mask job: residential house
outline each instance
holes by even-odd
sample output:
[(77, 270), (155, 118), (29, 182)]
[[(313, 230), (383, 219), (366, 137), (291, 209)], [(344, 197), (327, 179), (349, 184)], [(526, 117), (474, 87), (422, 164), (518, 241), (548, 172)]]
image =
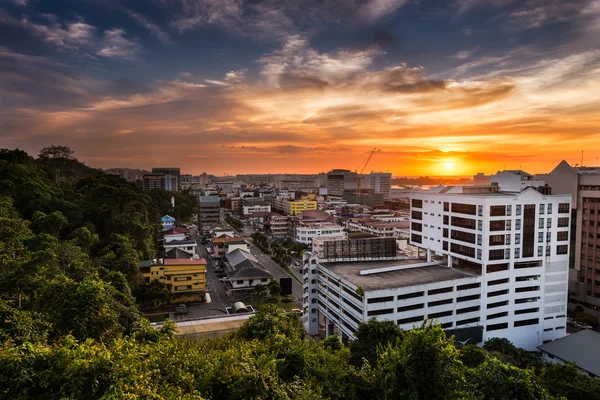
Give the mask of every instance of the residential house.
[(589, 329), (585, 329), (559, 339), (544, 344), (537, 348), (542, 352), (542, 356), (545, 361), (560, 364), (568, 362), (575, 364), (581, 373), (585, 374), (591, 377), (600, 377), (600, 363), (597, 362), (600, 358), (600, 333)]
[(213, 254), (213, 258), (221, 258), (229, 253), (234, 250), (239, 249), (243, 250), (248, 251), (248, 245), (246, 241), (242, 238), (234, 237), (233, 238), (227, 237), (220, 237), (212, 239)]

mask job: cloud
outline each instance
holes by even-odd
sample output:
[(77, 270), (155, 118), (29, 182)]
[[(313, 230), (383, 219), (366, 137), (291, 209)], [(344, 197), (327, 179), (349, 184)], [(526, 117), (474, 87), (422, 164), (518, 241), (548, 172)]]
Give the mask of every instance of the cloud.
[(473, 49), (471, 50), (464, 50), (457, 52), (454, 56), (454, 58), (461, 60), (464, 60), (469, 58), (479, 49)]
[(62, 23), (56, 22), (59, 18), (48, 13), (43, 17), (49, 24), (37, 23), (26, 17), (18, 20), (0, 11), (0, 23), (10, 26), (26, 30), (32, 35), (60, 50), (70, 52), (79, 55), (94, 58), (100, 57), (111, 58), (118, 58), (130, 60), (136, 60), (143, 47), (135, 40), (128, 38), (126, 32), (121, 29), (107, 29), (101, 32), (94, 26), (87, 23), (82, 20)]
[(357, 13), (358, 17), (363, 21), (367, 23), (372, 23), (380, 19), (393, 14), (394, 13), (408, 2), (408, 0), (370, 0), (358, 8)]
[(173, 44), (173, 40), (171, 38), (170, 34), (163, 30), (157, 25), (149, 20), (141, 14), (131, 11), (127, 11), (128, 15), (135, 21), (139, 24), (147, 29), (159, 39), (162, 43), (167, 44)]

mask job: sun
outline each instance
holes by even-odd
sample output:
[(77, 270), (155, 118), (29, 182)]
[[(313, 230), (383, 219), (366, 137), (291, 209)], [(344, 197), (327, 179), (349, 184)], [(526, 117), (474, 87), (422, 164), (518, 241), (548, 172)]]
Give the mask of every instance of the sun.
[(453, 167), (453, 163), (451, 162), (446, 162), (444, 165), (445, 168), (449, 170), (451, 170)]

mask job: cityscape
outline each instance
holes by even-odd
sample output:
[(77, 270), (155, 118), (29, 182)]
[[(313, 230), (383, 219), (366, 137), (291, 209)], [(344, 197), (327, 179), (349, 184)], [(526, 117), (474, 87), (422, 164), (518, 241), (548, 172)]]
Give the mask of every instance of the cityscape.
[(347, 0), (279, 2), (274, 0), (78, 1), (6, 0), (0, 11), (0, 399), (467, 399), (600, 400), (600, 97), (600, 5), (597, 1)]

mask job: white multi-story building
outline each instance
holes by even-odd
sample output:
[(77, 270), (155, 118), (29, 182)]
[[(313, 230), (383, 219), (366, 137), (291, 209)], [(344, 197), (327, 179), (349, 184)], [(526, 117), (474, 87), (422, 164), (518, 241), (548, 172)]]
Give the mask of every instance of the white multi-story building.
[(244, 215), (247, 215), (255, 213), (264, 212), (271, 212), (271, 205), (269, 204), (264, 204), (251, 203), (247, 204), (242, 205), (242, 211)]
[(331, 223), (309, 223), (307, 224), (300, 224), (295, 227), (294, 238), (296, 242), (304, 243), (310, 246), (312, 245), (312, 239), (325, 237), (342, 239), (347, 237), (347, 232), (345, 232), (343, 227), (339, 225)]
[(386, 200), (391, 198), (391, 189), (392, 175), (391, 173), (377, 172), (371, 172), (369, 175), (369, 187), (375, 191), (375, 193), (381, 193)]
[(519, 347), (534, 351), (542, 343), (564, 336), (566, 332), (566, 312), (570, 213), (571, 196), (561, 195), (544, 195), (531, 188), (518, 193), (491, 192), (487, 193), (413, 193), (411, 201), (411, 244), (425, 251), (428, 259), (401, 261), (322, 263), (311, 252), (304, 255), (305, 310), (304, 323), (309, 334), (317, 334), (320, 320), (325, 320), (326, 334), (337, 332), (352, 339), (359, 322), (364, 322), (373, 317), (382, 320), (394, 320), (402, 329), (409, 329), (428, 318), (438, 321), (444, 328), (459, 332), (478, 330), (482, 333), (471, 341), (483, 342), (493, 337), (505, 337)]
[(398, 230), (408, 230), (410, 225), (410, 220), (401, 221), (382, 221), (378, 219), (364, 218), (366, 219), (356, 218), (348, 219), (348, 229), (351, 231), (357, 231), (381, 237), (396, 237)]

